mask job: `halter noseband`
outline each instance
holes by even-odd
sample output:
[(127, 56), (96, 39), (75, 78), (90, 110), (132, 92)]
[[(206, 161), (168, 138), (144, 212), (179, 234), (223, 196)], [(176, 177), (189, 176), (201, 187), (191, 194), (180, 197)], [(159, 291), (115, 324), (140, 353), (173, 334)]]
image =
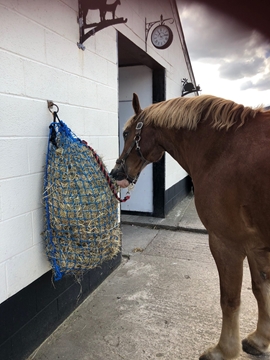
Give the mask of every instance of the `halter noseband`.
[[(141, 139), (141, 131), (144, 124), (142, 121), (141, 121), (136, 124), (136, 126), (135, 130), (136, 130), (134, 138), (132, 143), (124, 155), (122, 159), (117, 159), (115, 164), (122, 165), (125, 171), (125, 163), (125, 162), (128, 157), (135, 146), (135, 148), (140, 158), (144, 161), (141, 167), (141, 169), (146, 165), (150, 163), (150, 161), (146, 160), (143, 155), (141, 151), (141, 149), (139, 143)], [(132, 185), (136, 184), (137, 181), (141, 171), (139, 171), (135, 178), (131, 178), (126, 172), (125, 173), (127, 177), (126, 178)]]

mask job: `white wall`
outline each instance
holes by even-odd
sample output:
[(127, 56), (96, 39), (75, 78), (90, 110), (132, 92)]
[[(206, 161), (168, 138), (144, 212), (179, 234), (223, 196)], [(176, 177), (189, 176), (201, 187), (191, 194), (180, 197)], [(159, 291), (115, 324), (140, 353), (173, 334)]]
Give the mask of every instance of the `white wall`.
[(112, 167), (118, 154), (118, 75), (116, 32), (113, 28), (103, 30), (98, 35), (87, 40), (86, 51), (79, 50), (77, 46), (79, 31), (77, 20), (77, 10), (78, 4), (76, 0), (61, 1), (57, 0), (38, 1), (32, 0), (0, 0), (0, 147), (0, 303), (14, 294), (46, 272), (50, 267), (45, 254), (41, 236), (42, 228), (42, 198), (43, 174), (47, 144), (48, 130), (52, 117), (47, 108), (47, 99), (52, 100), (60, 107), (59, 115), (75, 133), (89, 142), (104, 159), (109, 169)]
[[(26, 286), (50, 269), (46, 258), (41, 236), (42, 226), (42, 197), (43, 177), (49, 125), (52, 117), (47, 108), (47, 100), (53, 100), (60, 108), (60, 117), (79, 136), (89, 142), (104, 159), (109, 169), (112, 168), (118, 155), (118, 93), (117, 28), (144, 50), (145, 22), (145, 15), (148, 22), (158, 20), (162, 13), (164, 18), (172, 16), (170, 1), (156, 0), (121, 0), (121, 5), (117, 9), (116, 16), (128, 18), (128, 22), (102, 30), (85, 42), (85, 51), (78, 49), (79, 34), (77, 0), (0, 0), (0, 185), (0, 303)], [(165, 51), (159, 51), (151, 46), (150, 37), (148, 41), (148, 53), (166, 68), (166, 80), (167, 98), (181, 96), (181, 78), (189, 77), (174, 23), (171, 27), (174, 33), (174, 43)], [(174, 166), (168, 159), (166, 165), (166, 188), (181, 179), (183, 172), (178, 165)]]

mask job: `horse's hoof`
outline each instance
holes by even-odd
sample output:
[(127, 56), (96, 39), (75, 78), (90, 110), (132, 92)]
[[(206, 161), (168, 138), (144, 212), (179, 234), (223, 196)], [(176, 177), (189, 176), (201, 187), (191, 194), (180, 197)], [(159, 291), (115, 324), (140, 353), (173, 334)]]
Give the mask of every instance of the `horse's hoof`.
[(249, 354), (251, 355), (258, 356), (263, 355), (263, 352), (262, 352), (254, 347), (254, 346), (249, 343), (247, 339), (244, 339), (242, 342), (242, 347), (243, 351), (244, 351)]

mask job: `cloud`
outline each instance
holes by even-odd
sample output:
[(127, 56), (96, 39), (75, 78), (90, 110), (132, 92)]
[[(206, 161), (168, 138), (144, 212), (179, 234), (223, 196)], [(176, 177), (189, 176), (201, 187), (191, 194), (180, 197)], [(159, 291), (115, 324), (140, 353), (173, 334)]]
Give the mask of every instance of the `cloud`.
[(260, 79), (257, 81), (253, 81), (249, 80), (243, 83), (240, 88), (242, 89), (240, 90), (255, 89), (261, 91), (270, 90), (270, 74), (269, 74), (264, 77)]
[(265, 69), (265, 61), (263, 57), (261, 57), (255, 56), (255, 57), (245, 60), (246, 59), (237, 60), (225, 61), (220, 65), (219, 70), (220, 77), (223, 78), (231, 80), (235, 80), (240, 79), (246, 77), (251, 77), (255, 75), (256, 74), (263, 72)]
[(239, 24), (234, 20), (202, 5), (186, 3), (182, 0), (179, 3), (179, 9), (180, 17), (183, 27), (189, 53), (192, 61), (198, 61), (210, 64), (219, 64), (219, 71), (220, 77), (230, 80), (242, 79), (255, 76), (259, 74), (269, 73), (270, 68), (268, 58), (270, 61), (270, 42), (257, 32), (246, 28)]

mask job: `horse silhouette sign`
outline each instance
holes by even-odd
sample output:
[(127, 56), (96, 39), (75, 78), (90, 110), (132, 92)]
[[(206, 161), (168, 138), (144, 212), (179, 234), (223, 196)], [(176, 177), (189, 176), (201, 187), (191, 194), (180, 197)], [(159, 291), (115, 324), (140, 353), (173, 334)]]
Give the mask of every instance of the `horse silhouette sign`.
[[(80, 42), (77, 44), (80, 49), (84, 50), (86, 48), (83, 44), (88, 38), (96, 33), (101, 30), (109, 26), (116, 24), (122, 23), (126, 23), (128, 19), (120, 18), (116, 18), (116, 11), (117, 7), (121, 4), (120, 0), (116, 0), (112, 3), (107, 3), (107, 0), (79, 0), (79, 21), (78, 19), (80, 30)], [(87, 24), (87, 16), (91, 10), (91, 13), (98, 12), (99, 14), (99, 21), (97, 21)], [(112, 16), (108, 19), (106, 19), (108, 12)], [(91, 28), (87, 33), (85, 30)]]
[(199, 85), (195, 87), (192, 82), (188, 82), (188, 79), (184, 78), (180, 81), (182, 81), (182, 97), (183, 97), (188, 94), (195, 92), (198, 94), (198, 91), (202, 91), (201, 90)]

